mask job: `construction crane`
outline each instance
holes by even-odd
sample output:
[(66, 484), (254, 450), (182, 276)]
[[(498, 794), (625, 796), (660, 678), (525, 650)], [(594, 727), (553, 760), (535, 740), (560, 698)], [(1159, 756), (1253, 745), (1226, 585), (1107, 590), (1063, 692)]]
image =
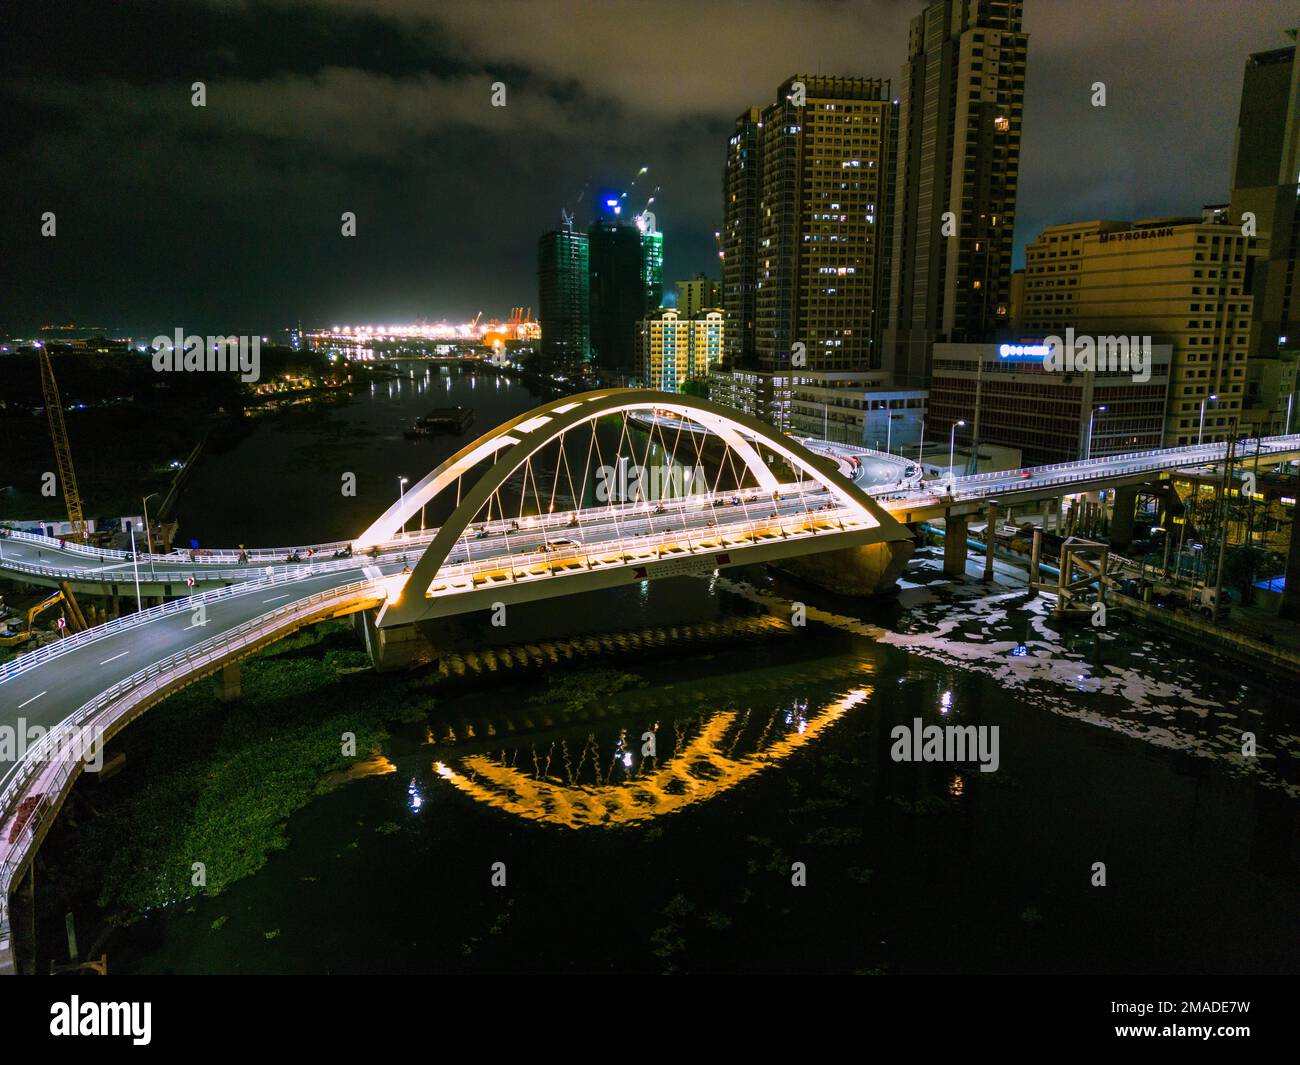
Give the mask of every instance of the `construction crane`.
[(88, 538), (81, 500), (79, 495), (63, 413), (63, 407), (48, 351), (42, 343), (37, 349), (40, 362), (42, 386), (60, 480), (72, 530), (71, 538), (78, 542), (84, 542)]

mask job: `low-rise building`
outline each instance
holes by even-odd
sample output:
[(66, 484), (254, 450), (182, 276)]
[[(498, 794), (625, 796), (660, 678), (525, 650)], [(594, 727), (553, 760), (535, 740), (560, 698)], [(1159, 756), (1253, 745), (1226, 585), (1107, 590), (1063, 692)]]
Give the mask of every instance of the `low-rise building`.
[(1057, 367), (1049, 357), (1047, 337), (1033, 337), (1010, 343), (968, 344), (935, 344), (929, 404), (930, 438), (948, 439), (957, 422), (957, 443), (981, 442), (1019, 448), (1026, 463), (1032, 465), (1162, 447), (1172, 352), (1169, 343), (1152, 343), (1144, 371)]

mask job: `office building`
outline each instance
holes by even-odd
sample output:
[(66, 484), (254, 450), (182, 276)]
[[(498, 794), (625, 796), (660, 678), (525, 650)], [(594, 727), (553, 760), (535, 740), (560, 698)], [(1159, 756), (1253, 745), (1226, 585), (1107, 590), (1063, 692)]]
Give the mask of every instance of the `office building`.
[(901, 73), (890, 285), (882, 363), (899, 387), (925, 388), (929, 382), (931, 349), (935, 342), (984, 342), (1009, 325), (1013, 243), (1028, 35), (1022, 32), (1020, 0), (934, 0), (910, 25), (908, 59)]
[(641, 237), (642, 259), (642, 280), (645, 296), (644, 311), (648, 312), (660, 308), (663, 303), (664, 291), (663, 274), (664, 240), (663, 233), (652, 227), (653, 223), (648, 221), (648, 216), (642, 215), (637, 217), (637, 227)]
[(1168, 218), (1136, 222), (1094, 221), (1048, 227), (1026, 249), (1024, 329), (1026, 335), (1062, 335), (1067, 328), (1097, 336), (1147, 335), (1171, 347), (1170, 378), (1163, 445), (1182, 446), (1203, 439), (1226, 439), (1242, 417), (1252, 305), (1248, 284), (1248, 253), (1253, 241), (1238, 226), (1203, 222), (1200, 218)]
[(891, 386), (884, 371), (865, 372), (814, 372), (794, 376), (789, 432), (901, 454), (915, 451), (926, 422), (927, 393), (923, 390), (899, 390)]
[[(1118, 369), (1061, 370), (1049, 364), (1044, 336), (983, 344), (936, 344), (934, 351), (928, 414), (931, 438), (953, 439), (968, 446), (973, 442), (1018, 448), (1027, 464), (1037, 465), (1162, 447), (1172, 348), (1168, 343), (1152, 343), (1146, 381), (1134, 380), (1134, 373)], [(951, 437), (951, 428), (962, 420), (966, 423)]]

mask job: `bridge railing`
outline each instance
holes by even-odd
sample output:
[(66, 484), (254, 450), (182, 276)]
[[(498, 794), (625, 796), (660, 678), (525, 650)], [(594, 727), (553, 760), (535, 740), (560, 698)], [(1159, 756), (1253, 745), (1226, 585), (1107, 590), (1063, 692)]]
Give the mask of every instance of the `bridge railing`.
[(174, 600), (114, 619), (20, 655), (0, 665), (0, 684), (19, 674), (88, 644), (93, 643), (126, 629), (148, 624), (162, 617), (190, 610), (201, 604), (208, 604), (241, 595), (294, 583), (321, 574), (308, 568), (293, 572), (264, 577)]
[[(743, 538), (756, 539), (759, 532), (777, 530), (784, 538), (823, 535), (795, 528), (812, 520), (842, 524), (847, 519), (860, 524), (862, 516), (847, 509), (838, 507), (831, 510), (788, 511), (773, 517), (750, 518), (743, 521), (704, 526), (671, 528), (609, 541), (576, 542), (573, 548), (541, 552), (497, 554), (483, 559), (474, 559), (441, 566), (434, 581), (448, 583), (489, 573), (508, 571), (514, 583), (516, 571), (540, 567), (554, 569), (558, 562), (565, 559), (581, 558), (588, 568), (594, 568), (591, 557), (613, 554), (634, 556), (627, 564), (635, 564), (648, 549), (654, 549), (658, 558), (665, 545), (685, 545), (686, 554), (698, 553), (706, 541)], [(704, 549), (711, 553), (724, 552), (726, 548), (717, 545)], [(670, 520), (671, 510), (663, 518)]]
[[(137, 551), (135, 558), (142, 564), (150, 562), (172, 565), (187, 563), (194, 566), (235, 565), (247, 567), (259, 563), (283, 563), (286, 557), (296, 552), (299, 556), (322, 557), (322, 561), (329, 561), (331, 553), (351, 546), (351, 540), (274, 548), (254, 548), (245, 550), (246, 562), (241, 561), (240, 549), (196, 549), (192, 558), (188, 549), (178, 549), (168, 553)], [(6, 531), (0, 538), (34, 544), (52, 550), (66, 551), (108, 561), (132, 561), (132, 553), (128, 550), (96, 547), (54, 537), (28, 533), (16, 529)], [(379, 544), (381, 551), (398, 549), (404, 544), (429, 540), (436, 534), (436, 528), (419, 533), (411, 533)], [(4, 564), (7, 569), (10, 563), (6, 559)]]
[[(51, 761), (49, 755), (58, 753), (78, 731), (83, 736), (112, 723), (112, 717), (175, 681), (225, 658), (230, 652), (284, 628), (287, 622), (312, 615), (331, 603), (343, 604), (365, 591), (376, 590), (377, 581), (364, 580), (321, 591), (277, 608), (186, 649), (164, 657), (106, 689), (81, 706), (26, 751), (24, 759), (11, 771), (0, 794), (0, 832), (8, 831), (8, 825), (26, 791)], [(12, 845), (6, 835), (0, 835), (0, 928), (7, 924), (7, 907), (12, 875), (18, 864), (12, 857), (40, 830), (41, 810), (33, 812)], [(43, 782), (48, 792), (61, 796), (79, 772), (78, 759), (59, 756), (53, 763), (56, 771)], [(134, 698), (124, 706), (119, 706), (128, 695)], [(107, 721), (98, 720), (106, 712), (111, 714)]]
[[(1188, 461), (1226, 458), (1226, 445), (1218, 444), (1213, 452), (1209, 445), (1154, 450), (1121, 457), (1139, 459), (1116, 466), (1120, 456), (1033, 467), (1034, 476), (1022, 486), (1000, 486), (988, 490), (972, 482), (1004, 481), (1015, 471), (997, 471), (956, 478), (954, 499), (974, 498), (1014, 491), (1019, 487), (1028, 490), (1044, 487), (1093, 481), (1118, 473), (1140, 473), (1175, 468)], [(1300, 435), (1287, 438), (1269, 438), (1260, 454), (1282, 453), (1300, 448)], [(1069, 471), (1063, 475), (1054, 477), (1042, 477), (1043, 471)], [(962, 491), (965, 486), (971, 486), (971, 491)]]
[[(1227, 457), (1227, 442), (1214, 442), (1205, 444), (1153, 449), (1029, 467), (1036, 472), (1063, 470), (1097, 470), (1105, 472), (1116, 464), (1132, 460), (1160, 459), (1219, 460)], [(1300, 445), (1300, 434), (1262, 438), (1260, 454), (1268, 454), (1296, 450)], [(1010, 471), (991, 471), (956, 478), (958, 484), (1006, 477)], [(1253, 449), (1243, 450), (1254, 438), (1238, 441), (1239, 454), (1254, 454)]]

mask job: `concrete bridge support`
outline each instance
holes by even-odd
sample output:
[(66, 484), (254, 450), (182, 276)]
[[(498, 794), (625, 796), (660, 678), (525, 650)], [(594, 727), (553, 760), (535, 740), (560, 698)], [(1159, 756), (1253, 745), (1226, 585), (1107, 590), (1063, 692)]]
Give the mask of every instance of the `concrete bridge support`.
[(836, 594), (865, 597), (880, 594), (891, 590), (914, 552), (914, 542), (906, 540), (859, 546), (782, 559), (768, 564)]
[(437, 652), (433, 646), (424, 636), (416, 624), (400, 625), (381, 629), (374, 624), (379, 612), (372, 610), (355, 614), (355, 623), (376, 671), (384, 672), (413, 668), (430, 663), (437, 658)]
[(219, 699), (223, 702), (233, 702), (241, 696), (241, 676), (240, 663), (236, 661), (228, 663), (222, 667), (218, 678), (219, 690)]
[(1136, 487), (1126, 486), (1113, 490), (1113, 513), (1110, 531), (1110, 541), (1112, 548), (1125, 549), (1132, 543), (1138, 491)]
[(963, 580), (965, 573), (967, 552), (968, 520), (966, 516), (959, 516), (949, 513), (945, 517), (945, 533), (943, 573), (945, 577), (954, 580)]
[(987, 521), (986, 528), (986, 546), (983, 581), (990, 584), (994, 577), (994, 565), (996, 537), (996, 530), (998, 519), (998, 510), (995, 504), (989, 504), (986, 514)]

